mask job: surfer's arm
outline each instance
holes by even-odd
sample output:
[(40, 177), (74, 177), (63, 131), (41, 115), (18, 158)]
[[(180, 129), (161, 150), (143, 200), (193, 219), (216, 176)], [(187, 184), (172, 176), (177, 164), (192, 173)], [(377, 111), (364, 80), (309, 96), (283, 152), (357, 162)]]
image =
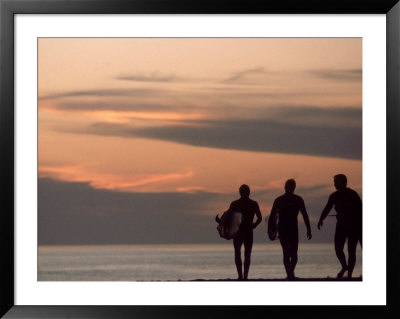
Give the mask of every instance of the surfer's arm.
[(258, 204), (256, 204), (256, 210), (255, 215), (256, 213), (257, 218), (255, 223), (253, 223), (253, 229), (257, 227), (261, 222), (262, 221), (262, 217), (260, 209)]
[(330, 196), (326, 205), (322, 212), (317, 226), (319, 230), (322, 225), (323, 225), (323, 221), (327, 216), (332, 208), (333, 208), (334, 204), (333, 194)]
[(310, 240), (312, 238), (311, 231), (310, 223), (308, 214), (307, 213), (305, 206), (304, 201), (305, 200), (301, 199), (300, 207), (300, 211), (303, 217), (303, 219), (307, 229), (307, 238)]

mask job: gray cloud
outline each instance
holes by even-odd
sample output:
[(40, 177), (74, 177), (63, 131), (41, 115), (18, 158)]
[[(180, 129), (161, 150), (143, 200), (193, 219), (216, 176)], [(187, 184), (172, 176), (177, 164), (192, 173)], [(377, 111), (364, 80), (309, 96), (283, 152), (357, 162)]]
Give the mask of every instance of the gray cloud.
[[(178, 112), (187, 111), (199, 111), (226, 112), (229, 107), (229, 114), (232, 111), (245, 111), (250, 114), (253, 112), (271, 113), (271, 110), (275, 109), (282, 113), (286, 109), (290, 109), (286, 112), (295, 112), (297, 108), (299, 113), (303, 111), (308, 113), (313, 111), (321, 113), (320, 108), (313, 106), (299, 106), (291, 107), (287, 106), (267, 107), (263, 105), (266, 99), (270, 100), (289, 96), (294, 97), (298, 97), (314, 95), (326, 95), (326, 93), (320, 93), (294, 92), (290, 93), (266, 92), (252, 92), (235, 90), (234, 92), (225, 88), (221, 89), (215, 88), (215, 93), (211, 94), (211, 97), (205, 93), (193, 92), (186, 92), (193, 102), (178, 102), (182, 95), (173, 91), (153, 90), (148, 89), (128, 90), (101, 90), (68, 92), (40, 97), (38, 100), (61, 99), (54, 107), (57, 109), (67, 111), (78, 111), (82, 110), (87, 111), (109, 110), (114, 111), (174, 111)], [(169, 98), (174, 98), (173, 103), (169, 100), (164, 104), (151, 102), (151, 98), (156, 96), (166, 96)], [(69, 101), (61, 100), (70, 97), (101, 97), (101, 100), (94, 102), (76, 99)], [(208, 99), (211, 106), (204, 106), (200, 107), (196, 106), (196, 99)], [(130, 97), (128, 102), (110, 99), (116, 97)], [(243, 99), (247, 103), (246, 107), (241, 106)], [(229, 102), (225, 102), (227, 98), (233, 100)], [(338, 108), (332, 108), (331, 114)], [(214, 90), (210, 88), (207, 90)]]
[(346, 127), (352, 127), (361, 129), (362, 121), (362, 109), (353, 107), (327, 107), (301, 106), (295, 107), (281, 106), (279, 107), (259, 108), (258, 117), (270, 118), (278, 122), (288, 123), (312, 126), (316, 126), (335, 127), (339, 128)]
[(39, 100), (45, 100), (65, 98), (74, 97), (105, 97), (128, 96), (148, 96), (157, 93), (161, 93), (166, 91), (151, 89), (102, 89), (98, 90), (92, 90), (72, 91), (41, 96), (40, 95)]
[(246, 79), (247, 76), (253, 74), (266, 74), (267, 72), (261, 67), (257, 67), (259, 68), (254, 68), (241, 71), (234, 74), (228, 78), (223, 81), (223, 82), (228, 83), (235, 83), (240, 82)]
[(181, 105), (161, 104), (145, 102), (116, 102), (100, 101), (94, 102), (82, 101), (58, 102), (54, 107), (57, 109), (65, 111), (112, 111), (155, 112), (171, 112), (184, 113), (195, 112), (215, 115), (227, 118), (252, 118), (273, 120), (274, 122), (287, 123), (315, 126), (319, 126), (323, 125), (331, 127), (339, 127), (352, 126), (361, 127), (362, 113), (361, 108), (349, 107), (332, 107), (298, 106), (294, 107), (286, 106), (271, 106), (267, 107), (259, 106), (248, 106), (244, 107), (239, 105), (225, 104), (220, 103), (216, 106), (201, 107), (194, 105), (187, 104)]
[(209, 121), (191, 121), (190, 125), (178, 125), (135, 128), (125, 125), (105, 123), (96, 123), (84, 132), (98, 135), (147, 138), (168, 141), (195, 146), (261, 152), (272, 152), (321, 156), (355, 159), (361, 159), (362, 151), (362, 132), (361, 127), (349, 127), (309, 126), (300, 124), (282, 123), (271, 120), (251, 120)]
[[(203, 215), (207, 211), (206, 204), (224, 195), (201, 192), (193, 194), (173, 193), (127, 193), (91, 188), (88, 183), (80, 183), (64, 182), (40, 178), (39, 183), (38, 205), (39, 223), (39, 244), (126, 244), (159, 243), (179, 243), (214, 242), (219, 241), (213, 216)], [(221, 206), (221, 210), (226, 208)]]
[[(39, 245), (117, 244), (204, 243), (221, 243), (213, 216), (203, 214), (214, 200), (226, 202), (225, 207), (215, 207), (215, 215), (227, 209), (231, 200), (236, 198), (238, 194), (218, 194), (203, 192), (193, 194), (173, 193), (125, 193), (91, 188), (88, 183), (77, 183), (56, 181), (48, 178), (40, 178), (38, 184), (38, 239)], [(329, 191), (323, 192), (319, 195), (312, 195), (313, 190), (299, 188), (299, 193), (304, 199), (310, 216), (318, 217), (328, 197)], [(324, 223), (324, 232), (317, 232), (316, 227), (312, 222), (314, 242), (330, 242), (334, 227), (334, 220)], [(252, 192), (252, 197), (256, 200), (266, 199), (272, 203), (275, 197), (282, 195), (274, 191)], [(255, 231), (255, 242), (268, 242), (265, 225), (261, 224)], [(264, 207), (260, 207), (264, 218), (267, 212)], [(301, 231), (299, 239), (304, 240), (305, 232)]]
[(347, 81), (361, 81), (362, 77), (362, 69), (345, 69), (341, 70), (317, 70), (309, 71), (309, 73), (317, 77), (330, 80)]
[(326, 107), (304, 106), (291, 107), (287, 106), (280, 106), (276, 107), (265, 108), (265, 112), (273, 112), (276, 116), (283, 117), (308, 117), (312, 118), (319, 117), (323, 117), (327, 119), (335, 118), (348, 119), (348, 118), (361, 119), (362, 115), (362, 109), (353, 107)]
[[(311, 75), (320, 78), (329, 80), (342, 81), (361, 81), (362, 77), (362, 69), (322, 69), (318, 70), (310, 70), (300, 71), (301, 76), (307, 75)], [(265, 75), (272, 74), (275, 76), (280, 76), (284, 75), (297, 76), (299, 72), (285, 71), (277, 72), (269, 71), (267, 72), (262, 66), (257, 68), (249, 69), (238, 72), (229, 77), (223, 81), (224, 83), (241, 84), (245, 84), (249, 81), (249, 76), (256, 75)], [(261, 83), (261, 78), (257, 81)], [(262, 78), (264, 82), (266, 78)]]
[(161, 76), (156, 74), (147, 76), (145, 75), (135, 74), (131, 74), (133, 75), (125, 75), (117, 76), (116, 79), (119, 80), (127, 81), (144, 82), (163, 82), (161, 83), (169, 82), (173, 82), (177, 80), (179, 80), (174, 76)]
[(58, 103), (55, 107), (60, 110), (69, 111), (134, 111), (145, 112), (176, 111), (182, 108), (165, 105), (150, 103), (128, 103), (114, 102), (116, 103), (108, 102), (83, 102), (66, 102)]
[(223, 106), (216, 108), (177, 107), (153, 104), (140, 105), (97, 103), (62, 103), (58, 107), (63, 109), (78, 110), (89, 110), (150, 111), (175, 111), (180, 112), (201, 111), (220, 116), (224, 116), (225, 120), (170, 121), (171, 125), (145, 127), (139, 128), (133, 127), (128, 124), (102, 123), (96, 123), (86, 128), (71, 128), (69, 132), (94, 134), (98, 135), (147, 138), (168, 141), (195, 146), (263, 152), (274, 152), (292, 154), (300, 154), (355, 159), (361, 159), (362, 149), (362, 108), (336, 108), (298, 107), (270, 107), (266, 108), (258, 107), (233, 107)]

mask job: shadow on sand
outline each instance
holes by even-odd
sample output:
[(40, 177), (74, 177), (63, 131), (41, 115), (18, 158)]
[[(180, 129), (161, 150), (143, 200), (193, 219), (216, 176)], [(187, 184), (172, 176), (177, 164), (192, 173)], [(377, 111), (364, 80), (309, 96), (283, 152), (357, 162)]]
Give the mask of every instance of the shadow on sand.
[[(339, 282), (346, 281), (362, 281), (362, 277), (342, 278), (335, 278), (328, 277), (324, 278), (297, 278), (291, 281), (341, 281)], [(232, 279), (228, 278), (226, 279), (209, 279), (211, 280), (206, 279), (202, 279), (190, 280), (193, 281), (203, 281), (207, 282), (220, 281), (239, 281), (236, 279)], [(276, 281), (289, 281), (285, 279), (264, 279), (260, 278), (258, 279), (249, 279), (246, 281), (252, 281), (256, 282), (260, 281), (264, 282), (265, 281), (271, 281), (269, 282)]]

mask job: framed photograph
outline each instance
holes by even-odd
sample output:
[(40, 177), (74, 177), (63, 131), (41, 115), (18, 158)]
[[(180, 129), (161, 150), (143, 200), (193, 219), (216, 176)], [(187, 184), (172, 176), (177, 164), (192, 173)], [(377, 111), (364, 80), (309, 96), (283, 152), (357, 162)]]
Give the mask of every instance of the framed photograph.
[(206, 2), (68, 1), (37, 2), (1, 1), (1, 180), (3, 185), (1, 282), (0, 313), (6, 318), (65, 317), (128, 318), (230, 316), (264, 313), (282, 315), (344, 317), (374, 313), (386, 319), (400, 314), (396, 303), (398, 222), (395, 184), (398, 177), (399, 59), (399, 4), (394, 1), (351, 1), (343, 6), (331, 1), (319, 4), (295, 1), (225, 6)]

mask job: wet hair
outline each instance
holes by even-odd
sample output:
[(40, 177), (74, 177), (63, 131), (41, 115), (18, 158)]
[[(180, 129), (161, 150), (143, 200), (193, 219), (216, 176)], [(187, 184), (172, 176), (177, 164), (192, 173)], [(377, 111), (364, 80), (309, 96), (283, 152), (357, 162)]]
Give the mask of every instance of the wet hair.
[(339, 187), (346, 187), (347, 185), (347, 177), (343, 174), (338, 174), (334, 176), (334, 180)]
[(244, 184), (240, 186), (239, 191), (239, 192), (242, 198), (243, 197), (248, 198), (250, 194), (250, 187), (248, 185)]
[(294, 179), (290, 179), (286, 181), (285, 186), (285, 191), (288, 193), (293, 193), (296, 187), (296, 183)]

